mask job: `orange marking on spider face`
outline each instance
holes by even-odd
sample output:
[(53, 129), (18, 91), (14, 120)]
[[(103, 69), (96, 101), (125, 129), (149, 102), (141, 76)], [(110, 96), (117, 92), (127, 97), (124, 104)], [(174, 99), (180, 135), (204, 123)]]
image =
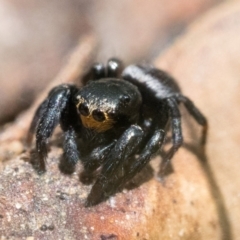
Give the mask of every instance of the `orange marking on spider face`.
[[(101, 122), (97, 121), (93, 118), (91, 114), (88, 116), (86, 116), (80, 115), (83, 125), (87, 128), (96, 130), (98, 132), (104, 132), (112, 128), (114, 123), (114, 120), (109, 118), (107, 118), (103, 121)], [(105, 116), (106, 118), (106, 115)]]
[[(98, 132), (104, 132), (112, 128), (115, 121), (111, 118), (108, 115), (106, 111), (103, 111), (105, 118), (106, 119), (102, 121), (98, 121), (93, 118), (92, 114), (93, 110), (97, 108), (93, 103), (89, 103), (91, 104), (88, 104), (89, 110), (89, 115), (87, 116), (85, 116), (80, 113), (80, 117), (83, 125), (87, 128), (92, 129)], [(80, 98), (79, 101), (78, 105), (77, 103), (77, 107), (78, 109), (80, 104), (85, 102), (84, 99)]]

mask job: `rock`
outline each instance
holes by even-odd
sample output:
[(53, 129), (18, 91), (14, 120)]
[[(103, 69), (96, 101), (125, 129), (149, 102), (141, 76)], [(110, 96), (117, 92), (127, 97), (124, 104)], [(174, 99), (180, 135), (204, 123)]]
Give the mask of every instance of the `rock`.
[[(240, 154), (239, 142), (240, 138), (240, 127), (239, 123), (240, 115), (238, 110), (240, 101), (239, 88), (239, 65), (240, 53), (239, 49), (240, 35), (240, 3), (235, 1), (226, 3), (210, 11), (189, 28), (187, 32), (170, 48), (156, 60), (156, 66), (166, 70), (175, 76), (179, 81), (185, 95), (190, 97), (205, 114), (209, 122), (209, 133), (208, 142), (206, 148), (208, 165), (207, 172), (210, 183), (214, 189), (218, 192), (215, 196), (216, 205), (217, 205), (223, 233), (222, 239), (239, 239), (239, 221), (240, 217), (239, 198), (240, 180), (239, 176), (240, 166), (239, 158)], [(192, 135), (191, 140), (197, 136)]]
[[(37, 239), (89, 239), (93, 240), (104, 239), (189, 239), (219, 239), (220, 230), (215, 207), (204, 172), (196, 156), (184, 149), (180, 150), (173, 161), (175, 172), (166, 179), (165, 184), (160, 183), (155, 175), (138, 187), (118, 193), (106, 201), (96, 206), (87, 208), (83, 206), (91, 187), (82, 184), (78, 177), (81, 167), (71, 176), (66, 176), (58, 170), (59, 157), (63, 150), (52, 146), (47, 165), (47, 172), (40, 176), (36, 174), (27, 159), (26, 153), (22, 154), (19, 158), (11, 160), (4, 165), (0, 175), (0, 234), (3, 238), (18, 239), (30, 237)], [(148, 174), (145, 169), (138, 178), (142, 175), (142, 180)], [(155, 165), (157, 166), (160, 159), (156, 159)], [(201, 214), (207, 210), (207, 214)]]

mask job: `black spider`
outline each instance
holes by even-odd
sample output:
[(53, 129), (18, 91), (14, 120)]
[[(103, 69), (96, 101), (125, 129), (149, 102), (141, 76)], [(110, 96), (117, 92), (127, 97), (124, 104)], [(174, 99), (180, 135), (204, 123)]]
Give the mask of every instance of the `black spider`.
[(120, 189), (140, 171), (144, 168), (154, 155), (158, 152), (164, 141), (165, 133), (170, 118), (172, 133), (172, 146), (164, 158), (161, 165), (161, 169), (163, 173), (174, 154), (182, 144), (183, 140), (181, 126), (181, 118), (178, 106), (181, 101), (190, 113), (203, 128), (203, 143), (205, 142), (207, 127), (207, 122), (205, 118), (189, 99), (181, 94), (178, 86), (172, 77), (160, 70), (148, 65), (130, 65), (122, 71), (122, 63), (116, 59), (110, 59), (106, 67), (101, 64), (95, 64), (91, 70), (91, 80), (83, 87), (79, 89), (74, 85), (62, 84), (52, 89), (46, 99), (37, 109), (30, 128), (30, 134), (36, 133), (37, 167), (39, 171), (45, 171), (45, 162), (48, 150), (47, 143), (55, 128), (59, 123), (64, 133), (64, 141), (63, 145), (64, 155), (59, 167), (66, 173), (72, 173), (79, 158), (84, 166), (85, 176), (92, 177), (100, 168), (100, 171), (88, 197), (87, 202), (88, 206), (97, 204)]

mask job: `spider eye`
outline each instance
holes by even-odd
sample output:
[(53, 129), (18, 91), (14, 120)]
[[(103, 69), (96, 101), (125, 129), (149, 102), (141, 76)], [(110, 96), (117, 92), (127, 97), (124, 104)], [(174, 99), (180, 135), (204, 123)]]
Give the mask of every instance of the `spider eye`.
[(126, 95), (122, 95), (124, 96), (121, 96), (120, 100), (121, 98), (121, 100), (124, 104), (128, 104), (129, 103), (131, 99), (130, 100), (130, 96)]
[(89, 109), (86, 103), (81, 103), (79, 107), (79, 111), (81, 115), (86, 116), (90, 115), (89, 114)]
[(98, 109), (94, 109), (96, 110), (93, 110), (92, 115), (95, 120), (101, 122), (105, 120), (105, 116), (103, 112)]

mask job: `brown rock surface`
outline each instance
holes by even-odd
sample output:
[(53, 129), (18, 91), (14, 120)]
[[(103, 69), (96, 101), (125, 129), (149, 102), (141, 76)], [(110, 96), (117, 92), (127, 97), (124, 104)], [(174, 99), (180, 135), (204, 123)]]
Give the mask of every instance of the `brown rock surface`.
[[(240, 179), (239, 175), (240, 167), (240, 163), (239, 159), (240, 153), (239, 143), (240, 139), (240, 114), (239, 110), (240, 98), (239, 92), (240, 86), (240, 44), (240, 1), (224, 4), (215, 10), (211, 11), (188, 29), (187, 33), (159, 58), (156, 61), (156, 66), (160, 67), (172, 73), (178, 79), (185, 94), (191, 98), (205, 113), (209, 121), (209, 136), (207, 146), (207, 158), (210, 169), (210, 177), (215, 179), (223, 198), (219, 195), (215, 202), (223, 202), (219, 210), (225, 213), (225, 217), (229, 226), (228, 235), (224, 239), (231, 239), (231, 231), (232, 233), (232, 239), (240, 239), (239, 234), (240, 204)], [(227, 227), (222, 225), (222, 228)]]
[[(93, 240), (112, 239), (148, 239), (152, 240), (163, 239), (219, 239), (220, 231), (215, 207), (204, 172), (201, 168), (196, 156), (185, 150), (181, 149), (176, 156), (174, 162), (175, 173), (168, 177), (164, 186), (155, 177), (133, 190), (125, 190), (105, 202), (90, 208), (85, 208), (84, 203), (91, 186), (85, 186), (79, 182), (78, 173), (67, 177), (58, 171), (58, 160), (62, 150), (53, 146), (48, 159), (48, 171), (42, 176), (38, 176), (29, 163), (24, 161), (27, 157), (25, 152), (2, 167), (0, 178), (0, 236), (7, 239), (22, 239), (26, 238), (41, 239), (89, 239)], [(145, 171), (141, 173), (145, 175), (149, 173)], [(201, 214), (207, 210), (207, 214)]]

